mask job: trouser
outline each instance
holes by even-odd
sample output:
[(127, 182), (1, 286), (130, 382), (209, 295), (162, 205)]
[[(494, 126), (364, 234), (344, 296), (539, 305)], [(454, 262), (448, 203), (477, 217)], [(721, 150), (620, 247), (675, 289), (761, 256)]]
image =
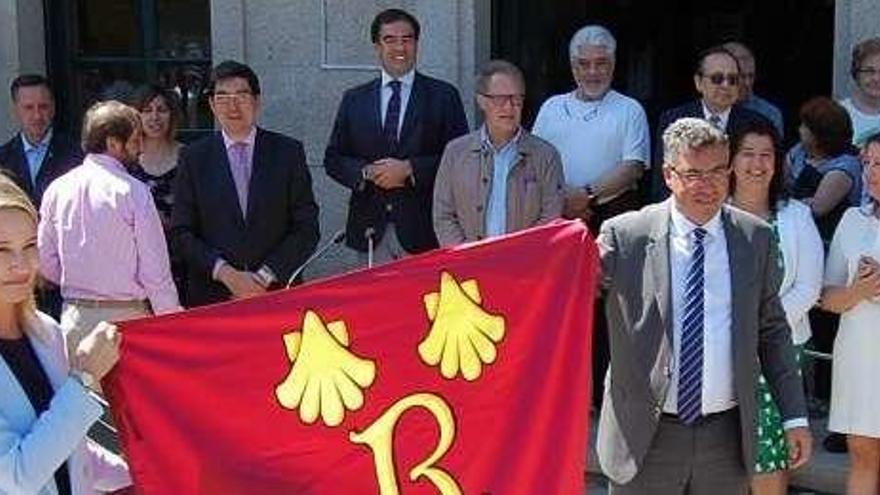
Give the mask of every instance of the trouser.
[(94, 301), (78, 299), (69, 299), (64, 301), (60, 323), (64, 336), (66, 350), (69, 360), (73, 362), (76, 350), (81, 340), (87, 336), (100, 321), (116, 322), (143, 316), (148, 316), (152, 314), (149, 305), (146, 301)]
[(650, 448), (646, 455), (641, 469), (629, 483), (622, 485), (611, 483), (609, 493), (613, 495), (742, 495), (748, 494), (748, 474), (741, 457), (740, 418), (738, 407), (729, 411), (705, 416), (689, 427), (681, 423), (675, 416), (662, 415)]

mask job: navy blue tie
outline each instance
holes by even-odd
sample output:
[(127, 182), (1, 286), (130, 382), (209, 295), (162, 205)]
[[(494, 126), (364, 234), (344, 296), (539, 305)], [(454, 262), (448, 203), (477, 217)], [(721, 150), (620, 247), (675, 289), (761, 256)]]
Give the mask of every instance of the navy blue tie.
[(704, 265), (705, 255), (703, 242), (707, 233), (705, 229), (699, 227), (693, 230), (694, 238), (692, 254), (685, 281), (684, 304), (681, 332), (681, 345), (679, 358), (678, 415), (681, 422), (687, 425), (693, 424), (702, 414), (702, 403), (701, 399), (702, 389), (704, 319)]
[(401, 82), (398, 80), (392, 80), (388, 84), (392, 90), (392, 95), (387, 106), (385, 118), (383, 125), (383, 133), (387, 143), (392, 149), (396, 148), (398, 141), (398, 130), (400, 117), (401, 103)]

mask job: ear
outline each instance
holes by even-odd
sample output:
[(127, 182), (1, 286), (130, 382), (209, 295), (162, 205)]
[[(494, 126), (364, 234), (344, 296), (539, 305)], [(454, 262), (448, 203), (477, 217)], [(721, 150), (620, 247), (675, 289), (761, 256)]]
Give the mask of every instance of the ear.
[(673, 174), (669, 166), (662, 164), (662, 172), (665, 184), (671, 191), (672, 189), (672, 176)]
[(703, 93), (703, 87), (702, 76), (699, 74), (695, 74), (694, 77), (694, 82), (695, 88), (698, 93), (702, 95)]

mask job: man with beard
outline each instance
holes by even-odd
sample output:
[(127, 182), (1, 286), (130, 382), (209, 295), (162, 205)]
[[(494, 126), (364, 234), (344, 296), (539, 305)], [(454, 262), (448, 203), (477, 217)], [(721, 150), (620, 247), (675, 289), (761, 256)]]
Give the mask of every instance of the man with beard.
[(52, 183), (43, 196), (38, 234), (40, 268), (42, 276), (60, 287), (64, 301), (61, 323), (69, 356), (81, 340), (100, 321), (115, 321), (179, 309), (178, 296), (171, 276), (166, 244), (160, 220), (148, 187), (130, 175), (128, 169), (136, 165), (141, 149), (142, 131), (138, 111), (114, 100), (96, 104), (87, 111), (83, 126), (83, 146), (87, 154), (82, 164)]

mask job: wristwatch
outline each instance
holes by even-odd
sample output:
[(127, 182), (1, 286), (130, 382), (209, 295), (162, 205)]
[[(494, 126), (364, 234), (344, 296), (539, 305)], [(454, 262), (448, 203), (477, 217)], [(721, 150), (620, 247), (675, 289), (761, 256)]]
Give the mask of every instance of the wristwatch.
[(71, 370), (69, 374), (73, 378), (85, 388), (90, 390), (94, 390), (95, 386), (97, 385), (97, 381), (94, 376), (90, 373), (86, 371), (82, 370)]

